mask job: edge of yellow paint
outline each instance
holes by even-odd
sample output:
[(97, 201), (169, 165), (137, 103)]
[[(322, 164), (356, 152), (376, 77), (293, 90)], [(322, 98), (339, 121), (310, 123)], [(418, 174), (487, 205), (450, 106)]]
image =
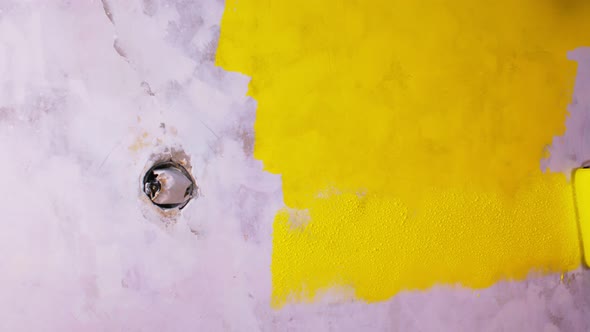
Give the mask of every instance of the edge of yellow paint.
[(573, 174), (573, 183), (574, 195), (576, 203), (576, 209), (578, 224), (580, 243), (582, 251), (582, 257), (586, 265), (590, 267), (590, 168), (582, 168), (574, 171)]

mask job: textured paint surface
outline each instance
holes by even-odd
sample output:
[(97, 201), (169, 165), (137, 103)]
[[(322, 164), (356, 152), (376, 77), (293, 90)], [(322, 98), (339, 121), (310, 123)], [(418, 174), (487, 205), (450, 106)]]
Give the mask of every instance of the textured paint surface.
[(584, 169), (578, 169), (575, 173), (573, 178), (575, 193), (577, 213), (579, 217), (579, 229), (583, 252), (584, 263), (588, 266), (590, 266), (590, 206), (587, 205), (590, 200), (590, 169)]
[(498, 1), (486, 4), (469, 1), (372, 1), (368, 2), (306, 1), (277, 3), (254, 0), (240, 0), (227, 1), (216, 64), (251, 76), (250, 93), (258, 102), (254, 153), (269, 171), (282, 174), (285, 204), (290, 207), (277, 215), (274, 226), (272, 268), (274, 304), (280, 306), (290, 298), (309, 300), (325, 289), (337, 285), (353, 288), (357, 297), (370, 301), (386, 299), (402, 289), (424, 288), (440, 282), (482, 287), (504, 278), (523, 278), (531, 271), (557, 271), (575, 268), (580, 260), (571, 186), (563, 174), (542, 173), (538, 164), (553, 136), (563, 133), (566, 107), (571, 97), (577, 64), (566, 58), (567, 51), (590, 42), (589, 6), (577, 1)]

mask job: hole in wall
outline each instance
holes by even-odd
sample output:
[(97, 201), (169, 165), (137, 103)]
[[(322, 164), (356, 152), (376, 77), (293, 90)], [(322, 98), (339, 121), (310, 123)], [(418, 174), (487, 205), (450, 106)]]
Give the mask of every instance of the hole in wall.
[(181, 163), (171, 159), (156, 161), (144, 175), (142, 181), (143, 192), (154, 205), (162, 209), (181, 209), (185, 207), (196, 194), (197, 186), (194, 179), (190, 173)]

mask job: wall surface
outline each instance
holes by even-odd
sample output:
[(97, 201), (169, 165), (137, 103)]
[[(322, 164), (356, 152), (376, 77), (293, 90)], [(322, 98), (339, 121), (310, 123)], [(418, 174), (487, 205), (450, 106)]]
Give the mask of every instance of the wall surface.
[[(499, 331), (587, 331), (590, 327), (590, 274), (578, 267), (580, 259), (568, 172), (590, 156), (585, 139), (589, 90), (588, 52), (577, 48), (589, 43), (588, 10), (583, 2), (521, 1), (517, 6), (506, 0), (484, 9), (467, 2), (422, 1), (420, 6), (398, 2), (297, 2), (149, 0), (114, 1), (0, 0), (0, 139), (2, 186), (0, 193), (3, 226), (0, 237), (0, 331)], [(168, 148), (183, 150), (189, 157), (200, 193), (180, 214), (163, 216), (141, 194), (141, 178), (152, 157)]]
[[(577, 64), (567, 58), (567, 52), (590, 42), (590, 7), (581, 1), (568, 6), (552, 1), (497, 1), (488, 5), (464, 1), (371, 1), (367, 2), (309, 1), (268, 5), (265, 1), (227, 1), (217, 62), (225, 68), (252, 75), (249, 94), (258, 101), (254, 156), (263, 161), (266, 170), (281, 174), (286, 208), (276, 216), (273, 237), (273, 304), (280, 306), (290, 297), (309, 299), (335, 284), (350, 288), (355, 297), (369, 301), (384, 300), (404, 289), (422, 289), (437, 283), (458, 283), (471, 287), (483, 287), (505, 278), (523, 279), (532, 271), (540, 272), (572, 270), (580, 264), (580, 252), (572, 193), (568, 177), (573, 168), (559, 167), (566, 175), (539, 167), (553, 136), (563, 133), (567, 107), (571, 101)], [(574, 156), (574, 168), (583, 163)]]

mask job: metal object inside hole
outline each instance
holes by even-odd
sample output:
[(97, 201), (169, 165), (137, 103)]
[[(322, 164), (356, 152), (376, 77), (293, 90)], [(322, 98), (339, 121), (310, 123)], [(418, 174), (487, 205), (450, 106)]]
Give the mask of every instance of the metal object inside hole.
[(143, 191), (155, 205), (163, 209), (172, 209), (176, 208), (180, 209), (184, 208), (193, 197), (196, 189), (196, 185), (192, 176), (182, 165), (173, 161), (165, 161), (157, 163), (150, 168), (144, 176), (143, 181)]

